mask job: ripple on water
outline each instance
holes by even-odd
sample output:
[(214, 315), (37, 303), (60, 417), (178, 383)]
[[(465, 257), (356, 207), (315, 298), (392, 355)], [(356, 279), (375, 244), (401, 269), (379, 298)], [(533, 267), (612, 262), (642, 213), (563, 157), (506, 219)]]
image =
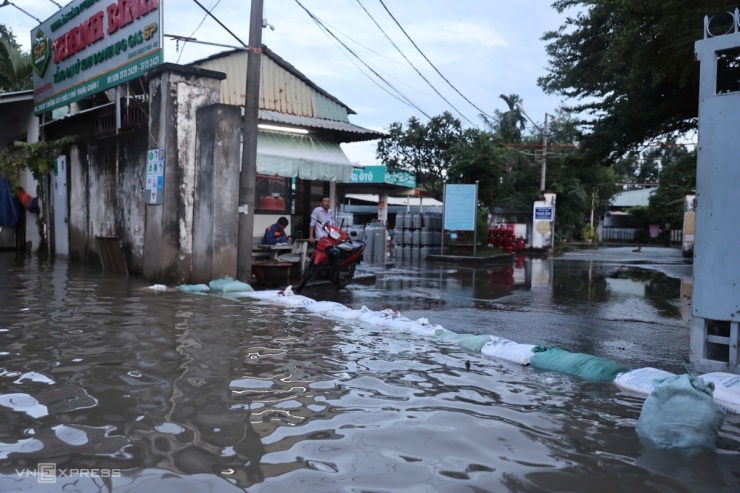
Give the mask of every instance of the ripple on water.
[[(0, 410), (0, 457), (8, 469), (53, 459), (59, 467), (118, 467), (126, 473), (111, 480), (116, 491), (343, 491), (590, 491), (733, 492), (740, 489), (740, 422), (729, 418), (720, 435), (720, 453), (701, 459), (701, 471), (689, 463), (645, 450), (633, 430), (643, 401), (608, 384), (595, 384), (511, 364), (499, 363), (425, 336), (394, 333), (392, 329), (331, 320), (295, 307), (219, 296), (145, 290), (148, 284), (135, 278), (107, 277), (94, 269), (28, 260), (20, 267), (0, 253), (0, 318), (3, 322)], [(544, 338), (573, 333), (574, 339), (616, 352), (628, 341), (639, 347), (645, 345), (626, 336), (593, 339), (583, 336), (597, 330), (572, 312), (587, 305), (569, 301), (556, 309), (539, 309), (531, 292), (516, 292), (498, 299), (495, 310), (464, 306), (465, 269), (440, 268), (421, 282), (402, 273), (387, 281), (406, 290), (391, 297), (381, 283), (369, 289), (356, 286), (339, 294), (354, 310), (366, 302), (375, 309), (394, 307), (412, 318), (424, 317), (449, 329), (496, 333), (522, 343), (525, 334)], [(94, 490), (93, 480), (59, 478), (58, 489)], [(446, 306), (440, 281), (453, 283), (455, 301)], [(7, 470), (0, 475), (0, 491), (8, 488)], [(480, 294), (476, 303), (485, 305), (493, 295)], [(664, 465), (679, 464), (680, 478)], [(554, 320), (542, 326), (543, 313)], [(635, 331), (657, 330), (646, 324)], [(38, 484), (30, 477), (23, 487)]]

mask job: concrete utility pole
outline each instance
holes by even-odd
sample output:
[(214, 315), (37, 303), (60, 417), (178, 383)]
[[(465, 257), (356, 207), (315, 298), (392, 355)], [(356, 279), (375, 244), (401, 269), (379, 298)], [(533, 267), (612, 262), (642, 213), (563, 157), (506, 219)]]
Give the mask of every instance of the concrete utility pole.
[(546, 173), (547, 151), (547, 142), (548, 120), (548, 115), (546, 112), (544, 122), (542, 136), (543, 153), (541, 171), (540, 188), (540, 192), (545, 192)]
[(249, 46), (246, 77), (245, 109), (243, 121), (243, 144), (239, 194), (239, 209), (237, 267), (237, 279), (245, 283), (250, 279), (252, 271), (252, 251), (253, 247), (256, 175), (259, 97), (261, 64), (261, 43), (263, 23), (263, 0), (252, 0), (251, 5), (249, 36)]

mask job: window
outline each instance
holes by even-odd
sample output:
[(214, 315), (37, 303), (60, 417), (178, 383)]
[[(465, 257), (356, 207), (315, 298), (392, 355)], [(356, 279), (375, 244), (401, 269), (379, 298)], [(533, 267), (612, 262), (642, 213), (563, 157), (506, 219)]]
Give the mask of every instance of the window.
[(733, 48), (731, 49), (717, 51), (716, 55), (717, 59), (717, 79), (716, 94), (730, 93), (740, 91), (740, 48)]
[(257, 212), (268, 213), (290, 213), (290, 180), (292, 179), (278, 176), (264, 175), (256, 175), (256, 206)]

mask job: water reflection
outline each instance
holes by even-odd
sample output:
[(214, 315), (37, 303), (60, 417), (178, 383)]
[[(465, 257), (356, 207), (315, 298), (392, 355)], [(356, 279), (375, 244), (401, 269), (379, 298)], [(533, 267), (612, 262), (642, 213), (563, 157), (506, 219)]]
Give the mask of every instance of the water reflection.
[[(740, 422), (732, 417), (722, 428), (719, 453), (705, 464), (710, 473), (685, 467), (680, 478), (660, 467), (665, 456), (646, 453), (633, 430), (643, 401), (606, 384), (584, 382), (561, 375), (487, 361), (443, 341), (325, 319), (301, 309), (219, 296), (150, 291), (142, 280), (107, 277), (89, 268), (29, 261), (20, 265), (0, 254), (0, 281), (13, 291), (1, 290), (0, 323), (0, 491), (41, 489), (34, 477), (20, 477), (16, 471), (47, 462), (61, 468), (104, 468), (120, 471), (120, 476), (106, 478), (58, 477), (53, 491), (279, 491), (597, 491), (736, 491), (740, 486)], [(507, 265), (472, 268), (446, 265), (395, 267), (380, 275), (374, 286), (352, 285), (348, 291), (315, 290), (307, 295), (375, 309), (393, 307), (460, 332), (505, 333), (522, 342), (541, 337), (583, 347), (598, 355), (629, 353), (634, 367), (667, 359), (657, 343), (642, 352), (636, 339), (682, 345), (682, 335), (661, 328), (676, 317), (672, 281), (651, 281), (593, 264), (590, 271), (544, 259)], [(630, 324), (608, 318), (607, 306), (639, 299), (650, 323)]]

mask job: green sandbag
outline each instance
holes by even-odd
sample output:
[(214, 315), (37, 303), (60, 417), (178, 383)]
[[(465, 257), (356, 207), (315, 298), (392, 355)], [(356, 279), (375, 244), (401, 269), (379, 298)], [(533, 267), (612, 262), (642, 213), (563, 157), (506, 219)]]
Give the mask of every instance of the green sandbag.
[(491, 335), (460, 334), (447, 330), (441, 329), (436, 332), (437, 337), (448, 341), (464, 349), (474, 352), (480, 352), (483, 346), (491, 340)]
[(181, 285), (177, 286), (177, 289), (184, 292), (200, 292), (209, 291), (210, 288), (207, 285), (203, 284), (197, 284), (193, 285)]
[(714, 386), (712, 382), (707, 383), (700, 377), (684, 374), (653, 380), (654, 389), (647, 398), (642, 408), (636, 430), (641, 439), (646, 439), (661, 449), (692, 449), (701, 448), (715, 450), (718, 433), (725, 419), (725, 413), (713, 399)]
[(240, 281), (235, 280), (229, 276), (225, 276), (223, 277), (209, 282), (209, 288), (214, 291), (227, 292), (250, 291), (255, 291), (250, 285)]
[(532, 348), (534, 354), (529, 364), (534, 368), (551, 371), (556, 371), (577, 376), (590, 381), (613, 381), (618, 374), (628, 371), (626, 367), (605, 359), (582, 353), (573, 353), (557, 348), (541, 345)]

